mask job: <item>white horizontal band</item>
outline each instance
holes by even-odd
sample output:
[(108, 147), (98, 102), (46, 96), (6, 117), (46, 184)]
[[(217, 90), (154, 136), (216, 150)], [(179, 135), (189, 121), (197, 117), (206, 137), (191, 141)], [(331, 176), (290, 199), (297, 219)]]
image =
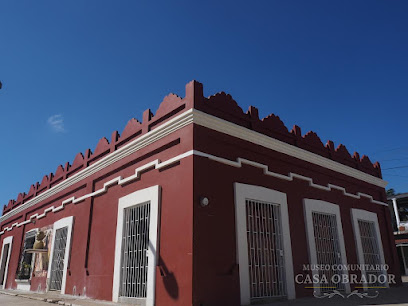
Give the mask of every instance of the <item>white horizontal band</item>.
[(383, 188), (387, 185), (386, 181), (345, 165), (278, 140), (224, 120), (207, 114), (194, 109), (190, 109), (162, 124), (153, 130), (139, 137), (70, 177), (26, 202), (8, 212), (0, 217), (0, 223), (21, 212), (26, 209), (35, 205), (73, 185), (101, 170), (149, 145), (192, 123), (230, 135), (267, 148), (320, 166), (346, 175), (357, 179)]
[(288, 175), (284, 175), (270, 171), (269, 171), (268, 166), (260, 163), (242, 158), (239, 158), (235, 161), (233, 161), (195, 150), (191, 150), (162, 162), (158, 159), (143, 165), (135, 169), (135, 174), (132, 175), (126, 178), (119, 176), (104, 183), (102, 188), (91, 193), (82, 196), (78, 198), (74, 196), (62, 201), (60, 206), (53, 206), (46, 208), (42, 214), (34, 214), (29, 217), (29, 219), (19, 223), (14, 223), (9, 227), (5, 227), (0, 233), (2, 236), (6, 231), (10, 231), (15, 227), (19, 227), (29, 223), (36, 219), (40, 219), (45, 217), (47, 213), (52, 212), (54, 213), (64, 209), (65, 205), (73, 203), (74, 204), (81, 202), (88, 198), (100, 195), (107, 192), (109, 186), (120, 185), (128, 183), (139, 178), (141, 173), (149, 169), (161, 169), (177, 162), (189, 156), (194, 155), (202, 157), (230, 166), (240, 168), (244, 164), (263, 169), (264, 176), (265, 175), (288, 181), (293, 181), (293, 179), (299, 179), (307, 181), (310, 187), (326, 191), (339, 190), (346, 196), (358, 199), (364, 197), (368, 199), (373, 203), (388, 206), (388, 204), (380, 201), (374, 200), (372, 196), (364, 193), (353, 194), (346, 192), (345, 188), (336, 185), (330, 184), (326, 186), (315, 184), (311, 178), (294, 173), (289, 173)]
[(314, 164), (366, 182), (380, 187), (385, 188), (388, 182), (376, 177), (327, 158), (273, 138), (219, 118), (213, 116), (197, 110), (193, 110), (194, 118), (193, 120), (194, 124), (200, 125), (213, 130), (259, 145), (273, 150)]

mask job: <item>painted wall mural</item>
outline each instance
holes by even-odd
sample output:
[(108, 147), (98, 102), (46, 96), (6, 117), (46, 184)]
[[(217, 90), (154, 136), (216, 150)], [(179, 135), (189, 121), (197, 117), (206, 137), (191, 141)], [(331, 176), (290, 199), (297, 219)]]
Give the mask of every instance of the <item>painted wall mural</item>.
[(46, 227), (40, 228), (38, 232), (36, 237), (36, 241), (34, 244), (34, 249), (39, 250), (44, 250), (44, 252), (36, 252), (34, 256), (35, 256), (34, 260), (33, 277), (46, 277), (47, 275), (49, 260), (51, 249), (52, 233), (53, 229), (53, 225), (51, 225)]

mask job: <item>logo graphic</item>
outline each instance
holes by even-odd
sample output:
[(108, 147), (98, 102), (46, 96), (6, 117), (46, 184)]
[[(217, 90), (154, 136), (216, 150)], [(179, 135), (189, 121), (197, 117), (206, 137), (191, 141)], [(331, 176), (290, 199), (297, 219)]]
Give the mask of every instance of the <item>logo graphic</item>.
[(314, 296), (315, 297), (320, 299), (323, 298), (331, 298), (335, 296), (339, 296), (343, 298), (348, 298), (352, 296), (357, 296), (360, 298), (365, 298), (363, 297), (370, 298), (374, 298), (378, 297), (379, 293), (378, 290), (377, 292), (376, 290), (374, 295), (369, 295), (369, 293), (365, 292), (362, 293), (357, 290), (355, 290), (349, 294), (345, 294), (338, 291), (339, 290), (334, 290), (330, 293), (326, 293), (328, 292), (323, 293), (320, 295), (317, 294), (315, 290), (313, 294)]
[[(327, 298), (340, 297), (344, 299), (354, 296), (361, 298), (376, 298), (379, 294), (378, 290), (366, 291), (369, 289), (375, 289), (388, 288), (390, 284), (395, 284), (395, 275), (387, 272), (389, 268), (388, 265), (345, 265), (341, 264), (335, 265), (321, 265), (303, 265), (303, 273), (295, 275), (295, 283), (305, 285), (305, 288), (314, 289), (313, 296), (320, 299)], [(353, 287), (353, 291), (349, 292), (351, 287)], [(363, 289), (363, 292), (359, 292), (359, 289)]]

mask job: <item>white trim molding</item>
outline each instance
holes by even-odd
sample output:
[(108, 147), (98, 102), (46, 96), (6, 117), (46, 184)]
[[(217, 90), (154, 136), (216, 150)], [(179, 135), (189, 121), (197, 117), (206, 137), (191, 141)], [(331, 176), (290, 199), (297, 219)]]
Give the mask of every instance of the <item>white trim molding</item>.
[(380, 201), (375, 200), (372, 196), (364, 193), (358, 192), (356, 194), (348, 193), (344, 187), (338, 186), (330, 183), (325, 186), (314, 183), (312, 178), (308, 177), (295, 173), (290, 172), (286, 175), (270, 171), (268, 165), (262, 164), (255, 161), (248, 160), (244, 158), (239, 158), (235, 161), (219, 157), (209, 154), (198, 151), (194, 151), (194, 155), (208, 158), (208, 159), (234, 167), (241, 168), (244, 164), (259, 168), (263, 170), (264, 175), (270, 176), (284, 180), (289, 181), (293, 181), (296, 177), (296, 179), (300, 179), (308, 182), (310, 187), (326, 191), (338, 190), (342, 192), (345, 196), (351, 197), (356, 199), (360, 199), (364, 197), (368, 199), (373, 203), (388, 206), (388, 204)]
[(77, 183), (99, 171), (132, 154), (163, 138), (184, 127), (192, 123), (193, 123), (193, 109), (189, 109), (183, 113), (173, 118), (154, 129), (116, 150), (77, 173), (66, 179), (32, 199), (19, 206), (0, 217), (0, 223), (22, 211), (27, 208), (32, 206), (52, 196)]
[(160, 199), (161, 189), (159, 185), (150, 187), (132, 193), (119, 199), (118, 210), (116, 234), (115, 255), (112, 297), (113, 302), (118, 302), (120, 297), (121, 262), (122, 248), (122, 239), (125, 208), (143, 204), (150, 201), (150, 214), (149, 237), (149, 244), (147, 254), (149, 259), (148, 266), (146, 301), (146, 306), (151, 306), (155, 305), (155, 299), (156, 267), (159, 256), (158, 251), (158, 238), (160, 214)]
[(3, 239), (2, 250), (1, 254), (0, 263), (3, 261), (3, 256), (5, 256), (4, 251), (6, 244), (9, 244), (9, 247), (6, 262), (3, 281), (2, 289), (4, 289), (6, 288), (6, 284), (8, 273), (9, 263), (12, 251), (12, 248), (13, 236), (10, 236)]
[(193, 123), (244, 140), (273, 150), (314, 164), (337, 172), (366, 182), (380, 187), (385, 188), (388, 183), (381, 179), (340, 163), (319, 155), (278, 140), (230, 122), (194, 109), (194, 113)]
[(59, 206), (51, 206), (47, 208), (40, 214), (37, 213), (32, 215), (26, 220), (19, 223), (15, 222), (10, 226), (3, 229), (0, 233), (2, 236), (6, 231), (10, 231), (15, 227), (20, 227), (31, 222), (36, 219), (40, 219), (46, 217), (47, 213), (51, 212), (55, 213), (64, 209), (67, 204), (76, 204), (85, 200), (85, 199), (100, 195), (107, 192), (109, 187), (116, 185), (122, 185), (138, 179), (143, 171), (150, 169), (154, 169), (159, 170), (182, 160), (183, 159), (192, 155), (203, 157), (232, 167), (240, 168), (244, 165), (248, 165), (262, 169), (264, 175), (273, 177), (287, 181), (292, 181), (295, 179), (300, 179), (308, 182), (309, 186), (321, 190), (329, 192), (333, 190), (338, 190), (342, 192), (344, 196), (350, 197), (356, 199), (367, 198), (372, 203), (387, 206), (389, 204), (375, 200), (372, 196), (364, 193), (358, 192), (354, 194), (347, 192), (345, 188), (330, 183), (325, 186), (314, 183), (312, 178), (291, 172), (286, 175), (270, 171), (268, 166), (260, 163), (242, 158), (238, 158), (234, 161), (195, 150), (191, 150), (164, 161), (158, 159), (147, 163), (135, 169), (135, 174), (125, 178), (119, 176), (104, 183), (102, 188), (91, 193), (82, 196), (78, 198), (74, 196), (63, 200)]
[(358, 170), (313, 153), (262, 134), (194, 109), (189, 109), (152, 130), (111, 153), (96, 162), (30, 200), (12, 210), (0, 217), (0, 223), (22, 211), (54, 195), (122, 159), (157, 141), (190, 124), (196, 124), (264, 147), (314, 164), (383, 188), (387, 185), (386, 181)]
[(47, 277), (47, 291), (49, 291), (51, 272), (52, 265), (55, 245), (55, 238), (56, 230), (66, 227), (68, 228), (67, 235), (67, 239), (65, 248), (64, 263), (62, 281), (61, 290), (61, 294), (65, 294), (66, 284), (67, 271), (68, 265), (70, 258), (72, 231), (73, 226), (74, 218), (73, 216), (69, 216), (61, 219), (57, 221), (53, 224), (52, 241), (52, 248), (50, 256)]
[[(32, 278), (34, 266), (35, 259), (36, 253), (32, 254), (31, 267), (30, 275), (29, 279), (20, 279), (16, 278), (15, 281), (17, 286), (17, 290), (28, 291), (30, 291), (31, 287), (31, 283), (30, 282)], [(25, 232), (24, 239), (23, 241), (24, 245), (27, 238), (28, 234), (32, 233), (31, 238), (32, 238), (36, 239), (36, 235), (38, 231), (38, 228), (34, 228)]]
[(396, 198), (392, 198), (393, 207), (393, 211), (396, 219), (397, 231), (399, 232), (400, 223), (401, 223), (399, 215), (397, 199)]
[[(382, 243), (381, 234), (379, 227), (378, 218), (376, 213), (364, 210), (358, 209), (351, 209), (352, 221), (357, 251), (358, 259), (359, 264), (363, 265), (368, 263), (365, 263), (363, 250), (360, 229), (358, 223), (359, 220), (370, 222), (374, 223), (375, 233), (378, 249), (380, 260), (380, 264), (384, 266), (385, 264), (385, 260)], [(387, 270), (382, 270), (381, 273), (386, 276), (387, 281)], [(362, 284), (365, 287), (364, 290), (367, 290), (368, 283), (366, 282)], [(364, 269), (360, 272), (366, 277), (366, 271)], [(383, 286), (389, 287), (388, 280)]]
[[(340, 251), (340, 261), (342, 265), (347, 266), (347, 260), (345, 247), (343, 230), (339, 206), (335, 204), (320, 200), (310, 199), (304, 199), (304, 213), (306, 228), (308, 247), (309, 245), (309, 253), (310, 263), (312, 267), (318, 265), (317, 258), (317, 254), (313, 218), (312, 213), (314, 212), (326, 214), (335, 215), (336, 219), (337, 229), (337, 233)], [(314, 290), (318, 296), (321, 292), (319, 283), (313, 283)], [(312, 269), (312, 273), (313, 277), (319, 279), (319, 273), (317, 269)], [(350, 293), (350, 285), (347, 281), (346, 283), (344, 283), (346, 293)], [(345, 274), (349, 272), (341, 270)]]
[(239, 266), (241, 303), (243, 305), (250, 305), (250, 281), (249, 274), (248, 251), (247, 233), (246, 208), (246, 200), (248, 199), (265, 202), (280, 206), (283, 242), (284, 258), (286, 289), (287, 299), (295, 299), (295, 291), (293, 271), (293, 265), (291, 243), (287, 202), (286, 194), (281, 192), (263, 187), (238, 183), (234, 183), (235, 197), (236, 234), (237, 252), (237, 257)]

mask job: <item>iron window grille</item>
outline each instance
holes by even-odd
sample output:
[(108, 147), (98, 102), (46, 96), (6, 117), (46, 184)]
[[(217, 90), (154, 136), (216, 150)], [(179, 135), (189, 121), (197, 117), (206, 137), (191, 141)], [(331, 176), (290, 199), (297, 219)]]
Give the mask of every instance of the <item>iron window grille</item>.
[(33, 254), (31, 253), (26, 252), (26, 250), (31, 249), (33, 248), (37, 231), (33, 230), (28, 232), (25, 235), (24, 243), (21, 255), (20, 254), (20, 259), (16, 274), (16, 279), (21, 280), (29, 280), (31, 277), (32, 266), (33, 260)]

